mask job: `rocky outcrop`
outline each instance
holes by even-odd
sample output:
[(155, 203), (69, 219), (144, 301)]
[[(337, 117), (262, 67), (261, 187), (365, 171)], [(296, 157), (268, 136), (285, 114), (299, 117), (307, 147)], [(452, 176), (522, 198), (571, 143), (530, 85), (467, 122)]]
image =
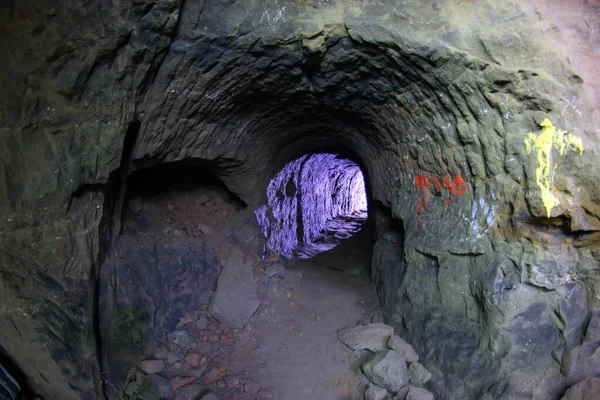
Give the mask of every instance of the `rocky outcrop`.
[[(577, 31), (571, 7), (565, 15), (541, 1), (521, 8), (512, 1), (486, 1), (471, 5), (446, 0), (423, 8), (421, 2), (272, 2), (160, 1), (108, 4), (86, 1), (53, 3), (28, 0), (3, 8), (0, 21), (3, 89), (0, 110), (0, 345), (29, 378), (28, 384), (47, 399), (89, 399), (102, 397), (102, 355), (98, 292), (103, 263), (118, 233), (127, 175), (137, 169), (175, 161), (208, 163), (231, 190), (253, 207), (265, 202), (267, 181), (286, 163), (306, 153), (332, 147), (350, 149), (364, 164), (372, 204), (391, 210), (393, 221), (381, 221), (381, 234), (401, 225), (401, 244), (380, 238), (375, 245), (373, 269), (386, 319), (415, 348), (434, 376), (431, 384), (437, 398), (555, 398), (600, 367), (593, 355), (600, 341), (598, 293), (600, 190), (597, 185), (599, 127), (594, 50), (600, 40), (595, 30)], [(599, 21), (591, 5), (576, 11), (591, 27)]]

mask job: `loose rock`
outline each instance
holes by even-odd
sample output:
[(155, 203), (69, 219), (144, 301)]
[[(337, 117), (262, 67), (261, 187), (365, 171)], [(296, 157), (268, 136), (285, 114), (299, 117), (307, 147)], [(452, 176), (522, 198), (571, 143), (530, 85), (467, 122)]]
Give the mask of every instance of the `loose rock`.
[(242, 328), (254, 313), (260, 304), (254, 284), (252, 265), (244, 263), (244, 255), (238, 247), (233, 246), (222, 270), (218, 280), (217, 288), (209, 307), (209, 311), (219, 320), (235, 328)]
[(391, 335), (393, 335), (393, 329), (392, 327), (382, 323), (376, 323), (363, 326), (358, 326), (342, 330), (338, 332), (338, 339), (349, 347), (354, 350), (369, 350), (373, 352), (383, 351), (387, 349), (386, 345)]
[(398, 353), (406, 362), (417, 362), (419, 358), (418, 354), (417, 354), (412, 346), (397, 335), (392, 335), (389, 339), (387, 346), (391, 349)]
[(414, 362), (409, 365), (408, 370), (409, 381), (413, 384), (417, 385), (426, 383), (431, 379), (432, 375), (423, 365), (417, 362)]
[(160, 372), (165, 368), (165, 364), (163, 360), (144, 360), (140, 362), (140, 367), (147, 375), (156, 374)]
[(400, 390), (397, 394), (393, 399), (394, 400), (405, 400), (407, 395), (410, 388), (410, 385), (407, 385), (400, 389)]
[(174, 344), (184, 351), (190, 350), (194, 345), (194, 343), (189, 336), (188, 332), (181, 330), (169, 333), (168, 338), (169, 342)]
[(196, 229), (206, 236), (212, 236), (214, 232), (214, 231), (213, 227), (203, 223), (201, 223), (197, 225)]
[(287, 271), (283, 265), (278, 263), (275, 263), (265, 270), (264, 274), (270, 278), (275, 276), (279, 276), (284, 277), (287, 275)]
[(369, 380), (375, 384), (384, 388), (392, 393), (396, 393), (404, 386), (408, 384), (408, 379), (407, 370), (405, 362), (398, 353), (390, 350), (385, 351), (374, 355), (363, 364), (362, 369)]
[(201, 330), (207, 329), (206, 328), (208, 324), (208, 320), (206, 317), (202, 316), (198, 318), (198, 319), (196, 322), (196, 327)]
[(145, 378), (141, 386), (139, 393), (140, 397), (146, 400), (159, 400), (171, 398), (175, 393), (175, 391), (172, 386), (170, 382), (165, 378), (159, 375), (150, 375)]
[(196, 378), (192, 376), (188, 377), (182, 378), (176, 378), (172, 379), (171, 384), (174, 389), (177, 389), (184, 386), (191, 384)]
[(376, 385), (371, 385), (366, 389), (365, 394), (365, 400), (382, 400), (389, 399), (390, 395), (387, 391), (387, 390)]
[(196, 367), (200, 364), (201, 356), (200, 354), (194, 353), (189, 353), (185, 358), (186, 363), (192, 367)]
[(411, 385), (405, 399), (408, 400), (434, 400), (434, 397), (432, 393), (426, 390), (426, 389)]
[(260, 388), (260, 386), (256, 383), (249, 381), (244, 386), (244, 391), (247, 393), (255, 394), (259, 392)]

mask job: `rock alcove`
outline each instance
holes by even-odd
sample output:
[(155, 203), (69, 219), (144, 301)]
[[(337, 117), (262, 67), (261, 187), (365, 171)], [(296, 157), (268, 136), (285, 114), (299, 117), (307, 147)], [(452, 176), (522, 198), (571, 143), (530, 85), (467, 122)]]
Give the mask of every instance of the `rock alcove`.
[[(111, 346), (136, 348), (152, 342), (145, 330), (124, 325), (134, 342), (108, 342), (107, 320), (152, 322), (159, 315), (161, 329), (178, 323), (164, 305), (172, 301), (208, 302), (209, 282), (216, 284), (224, 250), (215, 244), (232, 244), (256, 258), (238, 263), (258, 267), (264, 243), (253, 211), (267, 203), (269, 182), (289, 161), (342, 146), (354, 154), (366, 176), (370, 221), (370, 274), (385, 321), (413, 346), (433, 376), (427, 388), (441, 399), (559, 399), (569, 387), (598, 374), (600, 367), (596, 352), (600, 344), (599, 268), (600, 190), (597, 185), (599, 114), (598, 29), (598, 9), (585, 2), (554, 6), (538, 0), (521, 4), (512, 1), (452, 2), (408, 2), (202, 1), (166, 1), (99, 4), (89, 1), (69, 1), (59, 8), (43, 1), (27, 0), (1, 10), (1, 53), (8, 55), (2, 69), (0, 192), (0, 354), (31, 390), (47, 399), (101, 399), (128, 378), (130, 360), (109, 357)], [(164, 279), (115, 281), (115, 266), (127, 259), (122, 241), (142, 225), (134, 189), (142, 173), (175, 166), (203, 168), (221, 182), (210, 196), (235, 234), (227, 240), (183, 215), (178, 217), (189, 231), (173, 226), (164, 245), (137, 243)], [(156, 282), (171, 284), (168, 272), (189, 264), (195, 265), (177, 279), (198, 282), (198, 293), (172, 290), (152, 312), (130, 302), (121, 314), (99, 295), (119, 281), (150, 304), (162, 298)], [(188, 251), (175, 248), (195, 238), (200, 245)], [(234, 332), (215, 325), (227, 341)], [(171, 339), (187, 347), (183, 333)]]

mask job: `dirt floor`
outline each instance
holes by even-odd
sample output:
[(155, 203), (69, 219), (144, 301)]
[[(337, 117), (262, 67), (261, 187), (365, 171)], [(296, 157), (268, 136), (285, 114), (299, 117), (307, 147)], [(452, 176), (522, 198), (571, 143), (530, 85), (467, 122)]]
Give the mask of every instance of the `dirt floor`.
[[(358, 370), (361, 361), (368, 354), (353, 351), (337, 340), (337, 331), (363, 322), (381, 320), (374, 287), (369, 283), (370, 246), (369, 231), (365, 229), (336, 248), (308, 260), (285, 260), (265, 250), (252, 210), (243, 207), (221, 188), (211, 185), (167, 191), (163, 193), (146, 193), (130, 198), (124, 215), (123, 236), (151, 239), (154, 244), (185, 242), (214, 249), (219, 259), (226, 258), (230, 246), (238, 246), (253, 264), (256, 287), (261, 304), (244, 328), (234, 329), (213, 318), (206, 307), (187, 311), (180, 319), (166, 346), (158, 346), (146, 367), (159, 365), (158, 372), (146, 373), (145, 382), (171, 384), (151, 393), (133, 388), (139, 398), (197, 399), (209, 389), (223, 400), (283, 399), (288, 400), (338, 400), (363, 399), (367, 381)], [(270, 278), (265, 272), (276, 262), (286, 268)], [(193, 344), (185, 348), (180, 347), (181, 334)]]

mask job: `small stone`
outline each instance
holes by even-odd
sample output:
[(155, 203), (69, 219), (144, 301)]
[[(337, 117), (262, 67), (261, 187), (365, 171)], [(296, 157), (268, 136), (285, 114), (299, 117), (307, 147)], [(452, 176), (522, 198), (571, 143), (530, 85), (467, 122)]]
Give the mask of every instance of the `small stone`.
[(181, 387), (191, 384), (196, 378), (192, 376), (188, 377), (182, 378), (176, 378), (172, 379), (171, 383), (172, 387), (176, 390)]
[(201, 341), (197, 343), (194, 350), (196, 350), (194, 351), (201, 354), (205, 354), (210, 353), (211, 349), (211, 344), (206, 342), (201, 342)]
[(212, 342), (218, 342), (220, 340), (219, 335), (215, 334), (209, 336), (209, 341)]
[(393, 399), (394, 400), (405, 400), (407, 395), (410, 388), (410, 385), (407, 385), (400, 389), (400, 390), (397, 394)]
[(132, 398), (134, 395), (139, 389), (139, 385), (135, 382), (130, 382), (125, 388), (123, 391), (123, 393), (126, 397), (127, 398)]
[(194, 353), (189, 353), (185, 358), (186, 363), (192, 367), (196, 367), (200, 364), (201, 356), (200, 354)]
[(137, 196), (130, 199), (128, 203), (128, 208), (136, 214), (138, 214), (142, 211), (143, 207), (143, 202), (141, 197)]
[(225, 380), (225, 382), (229, 388), (233, 389), (239, 386), (240, 382), (238, 377), (232, 376), (228, 376)]
[(154, 353), (154, 358), (157, 359), (163, 359), (167, 358), (168, 353), (168, 349), (166, 347), (162, 346), (162, 347), (157, 348), (155, 355)]
[(159, 375), (148, 375), (144, 380), (138, 393), (138, 397), (140, 398), (152, 400), (169, 399), (176, 393), (172, 386), (169, 380)]
[(171, 227), (166, 227), (165, 229), (164, 227), (163, 233), (165, 234), (169, 234), (173, 232), (173, 228)]
[(287, 275), (287, 271), (283, 265), (279, 263), (275, 263), (265, 270), (264, 274), (270, 278), (274, 277), (275, 276), (280, 276), (285, 278)]
[(365, 400), (383, 400), (388, 399), (391, 397), (390, 396), (386, 389), (380, 387), (375, 385), (370, 385), (365, 392)]
[(183, 326), (188, 325), (194, 322), (194, 317), (190, 315), (185, 315), (180, 318), (180, 324), (185, 325)]
[(405, 400), (434, 400), (434, 397), (432, 393), (426, 390), (426, 389), (411, 385), (409, 388), (408, 394), (406, 395)]
[(383, 323), (383, 315), (382, 317), (381, 313), (375, 313), (371, 318), (371, 323)]
[(170, 364), (174, 364), (179, 361), (181, 360), (181, 356), (174, 352), (169, 352), (166, 357), (167, 363)]
[(201, 397), (200, 400), (220, 400), (220, 399), (216, 394), (211, 392)]
[(369, 350), (373, 352), (383, 351), (387, 349), (386, 345), (389, 339), (393, 334), (393, 327), (381, 323), (377, 323), (364, 326), (358, 326), (342, 330), (338, 332), (338, 339), (349, 347), (354, 350)]
[(165, 364), (163, 360), (161, 359), (156, 359), (154, 360), (144, 360), (140, 362), (140, 367), (147, 375), (156, 374), (160, 372), (165, 368)]
[(197, 225), (196, 229), (206, 236), (212, 236), (214, 232), (214, 229), (210, 225), (202, 223), (201, 223)]
[(258, 384), (251, 381), (248, 381), (244, 386), (244, 390), (246, 393), (255, 394), (259, 392), (260, 388), (260, 387)]
[(383, 352), (377, 353), (370, 358), (363, 364), (362, 369), (368, 379), (373, 383), (384, 388), (392, 393), (396, 393), (404, 386), (408, 384), (408, 378), (406, 364), (399, 354), (391, 350)]
[(173, 235), (181, 237), (182, 236), (186, 236), (187, 234), (184, 230), (178, 229), (174, 229), (173, 231)]
[(227, 386), (227, 384), (223, 381), (218, 381), (217, 383), (217, 387), (221, 389), (225, 389)]
[(203, 205), (209, 202), (211, 199), (208, 195), (204, 194), (195, 200), (195, 204), (199, 205)]
[(316, 317), (315, 315), (315, 320), (317, 321), (321, 321), (323, 317), (321, 315), (317, 315)]
[(397, 353), (407, 362), (416, 362), (420, 359), (417, 353), (416, 353), (413, 347), (397, 335), (392, 335), (389, 339), (387, 346), (393, 350)]
[(184, 351), (190, 350), (194, 345), (194, 344), (187, 332), (182, 330), (178, 330), (169, 334), (168, 337), (169, 342), (176, 345)]
[(217, 367), (213, 368), (208, 372), (204, 378), (206, 383), (210, 384), (216, 382), (224, 377), (225, 373), (222, 369), (221, 369)]
[(207, 329), (206, 328), (208, 324), (208, 319), (204, 316), (200, 316), (196, 322), (196, 327), (201, 330)]
[(191, 400), (206, 399), (205, 393), (207, 389), (205, 385), (197, 384), (190, 384), (178, 390), (175, 395), (173, 399), (182, 400)]
[(431, 379), (432, 375), (423, 365), (417, 362), (414, 362), (409, 365), (408, 369), (408, 373), (409, 379), (411, 383), (416, 385), (423, 384), (427, 382)]
[(192, 237), (197, 238), (201, 237), (201, 232), (196, 230), (193, 230), (192, 233)]
[(168, 204), (167, 207), (169, 211), (173, 211), (175, 210), (175, 206), (171, 204)]

